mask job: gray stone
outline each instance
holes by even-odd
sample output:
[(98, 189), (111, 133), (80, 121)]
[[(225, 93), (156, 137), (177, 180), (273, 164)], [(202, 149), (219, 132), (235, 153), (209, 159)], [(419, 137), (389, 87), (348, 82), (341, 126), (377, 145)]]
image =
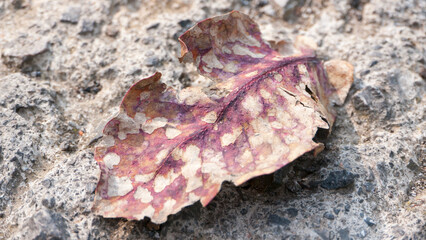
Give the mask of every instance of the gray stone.
[(340, 237), (341, 240), (348, 240), (350, 239), (349, 234), (350, 233), (349, 228), (346, 228), (339, 230), (338, 233)]
[(345, 170), (341, 170), (343, 171), (337, 171), (331, 172), (325, 180), (321, 182), (320, 186), (326, 189), (333, 190), (347, 187), (353, 184), (355, 179), (355, 175)]
[(79, 33), (80, 35), (84, 35), (94, 33), (95, 30), (97, 25), (96, 21), (89, 19), (84, 19), (81, 25), (81, 28)]
[(335, 218), (335, 217), (332, 213), (328, 212), (327, 212), (325, 213), (324, 213), (323, 217), (329, 220), (334, 220)]
[(146, 66), (151, 67), (158, 66), (160, 63), (160, 59), (158, 57), (154, 56), (150, 56), (149, 58), (148, 56), (144, 62)]
[(335, 215), (338, 215), (339, 214), (341, 210), (339, 208), (335, 207), (334, 209), (333, 207), (333, 211)]
[(39, 36), (22, 36), (8, 42), (4, 45), (1, 57), (5, 65), (12, 68), (18, 68), (22, 67), (23, 63), (29, 61), (38, 55), (40, 55), (48, 51), (49, 41), (47, 38)]
[(367, 183), (364, 183), (365, 190), (368, 192), (372, 192), (375, 188), (375, 184), (370, 182), (365, 182)]
[(19, 235), (24, 239), (44, 239), (48, 240), (61, 239), (70, 239), (70, 235), (69, 231), (68, 222), (64, 217), (57, 213), (50, 210), (42, 209), (27, 220), (20, 231)]
[(367, 233), (365, 229), (361, 229), (357, 234), (358, 237), (364, 239), (367, 235)]
[(354, 108), (359, 111), (363, 112), (367, 112), (371, 114), (374, 113), (386, 113), (388, 107), (387, 102), (385, 95), (383, 91), (380, 87), (367, 86), (367, 87), (360, 92), (354, 96), (353, 100)]
[(105, 33), (108, 36), (113, 38), (117, 37), (117, 36), (119, 33), (119, 28), (118, 30), (117, 26), (113, 26), (109, 25), (111, 26), (107, 26)]
[(299, 211), (297, 209), (293, 208), (288, 208), (286, 211), (286, 212), (290, 218), (293, 218), (297, 216)]
[(61, 19), (60, 21), (62, 22), (74, 24), (77, 24), (79, 20), (81, 12), (81, 9), (78, 7), (70, 7), (67, 11), (62, 14)]
[(302, 189), (302, 188), (299, 184), (298, 182), (294, 181), (290, 181), (286, 183), (286, 185), (287, 189), (294, 193), (300, 192)]
[[(283, 19), (287, 21), (293, 22), (297, 19), (298, 15), (297, 12), (301, 10), (299, 9), (305, 4), (305, 0), (287, 0), (284, 6), (283, 10)], [(284, 1), (279, 1), (282, 2)]]
[(42, 133), (54, 124), (54, 120), (49, 124), (41, 125), (40, 122), (58, 116), (58, 112), (54, 105), (55, 100), (50, 91), (20, 74), (12, 74), (0, 79), (0, 110), (0, 126), (1, 124), (0, 133), (1, 158), (0, 165), (0, 189), (5, 195), (0, 198), (0, 211), (4, 209), (12, 201), (14, 194), (21, 183), (27, 179), (35, 166), (41, 166), (44, 146), (41, 144), (48, 139), (43, 140)]
[(373, 218), (367, 217), (365, 219), (364, 217), (364, 222), (370, 227), (375, 226), (376, 224), (375, 220), (371, 219)]
[(270, 226), (272, 224), (279, 225), (288, 225), (292, 222), (291, 221), (283, 217), (279, 216), (276, 214), (273, 214), (269, 215), (267, 222)]

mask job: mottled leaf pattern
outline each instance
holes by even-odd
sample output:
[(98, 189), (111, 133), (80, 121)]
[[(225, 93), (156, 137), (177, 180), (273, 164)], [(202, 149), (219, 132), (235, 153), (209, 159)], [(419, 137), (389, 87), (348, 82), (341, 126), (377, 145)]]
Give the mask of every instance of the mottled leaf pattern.
[[(105, 125), (103, 144), (95, 149), (95, 158), (101, 168), (101, 177), (97, 188), (94, 212), (107, 217), (123, 217), (129, 219), (142, 219), (147, 216), (155, 223), (164, 223), (168, 216), (199, 200), (205, 206), (216, 196), (223, 181), (231, 181), (238, 185), (254, 177), (273, 172), (305, 153), (314, 150), (319, 153), (323, 148), (322, 144), (312, 141), (319, 127), (330, 130), (336, 116), (332, 105), (343, 101), (352, 82), (353, 67), (344, 61), (330, 62), (325, 69), (305, 40), (286, 47), (291, 50), (287, 56), (282, 56), (262, 40), (257, 24), (244, 14), (234, 11), (227, 14), (202, 21), (181, 36), (182, 55), (180, 60), (194, 63), (201, 74), (215, 81), (214, 86), (207, 89), (189, 87), (177, 93), (160, 82), (161, 74), (157, 73), (140, 81), (130, 88), (122, 102), (119, 114)], [(327, 72), (333, 79), (327, 79)]]

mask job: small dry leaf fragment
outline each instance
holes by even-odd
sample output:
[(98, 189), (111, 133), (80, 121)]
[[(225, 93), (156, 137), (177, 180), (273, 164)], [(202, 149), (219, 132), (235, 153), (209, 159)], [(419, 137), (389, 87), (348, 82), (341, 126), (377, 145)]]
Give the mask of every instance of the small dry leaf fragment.
[(263, 41), (257, 24), (244, 14), (234, 11), (224, 15), (204, 20), (193, 27), (179, 38), (182, 48), (181, 61), (194, 62), (201, 74), (216, 82), (210, 89), (186, 88), (178, 94), (160, 82), (160, 73), (139, 81), (129, 89), (121, 104), (119, 115), (108, 122), (104, 130), (103, 146), (96, 147), (95, 158), (101, 168), (101, 176), (96, 192), (94, 211), (105, 217), (123, 217), (129, 219), (142, 219), (147, 216), (155, 223), (164, 223), (168, 216), (199, 200), (205, 206), (216, 196), (223, 181), (231, 181), (237, 185), (257, 176), (274, 172), (303, 154), (313, 150), (317, 153), (323, 149), (323, 145), (312, 140), (319, 128), (330, 130), (335, 118), (332, 100), (341, 101), (345, 97), (352, 82), (352, 65), (342, 61), (329, 62), (326, 73), (321, 62), (315, 56), (312, 48), (316, 45), (310, 40), (301, 37), (296, 45), (287, 47), (295, 54), (282, 56)]

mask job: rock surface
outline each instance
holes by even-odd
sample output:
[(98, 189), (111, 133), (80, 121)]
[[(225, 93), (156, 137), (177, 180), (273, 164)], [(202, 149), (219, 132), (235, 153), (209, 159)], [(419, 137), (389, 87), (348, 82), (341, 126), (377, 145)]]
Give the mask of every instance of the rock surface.
[[(0, 3), (0, 223), (0, 239), (185, 239), (189, 238), (234, 239), (425, 239), (425, 200), (425, 94), (425, 1), (334, 0), (318, 1), (241, 0), (225, 1), (115, 1), (63, 1), (41, 0), (23, 1), (7, 0)], [(207, 86), (209, 81), (199, 76), (194, 67), (178, 63), (180, 47), (176, 38), (194, 23), (207, 17), (228, 12), (234, 9), (247, 13), (259, 23), (266, 40), (292, 40), (298, 35), (305, 35), (315, 39), (319, 54), (323, 59), (340, 58), (351, 62), (355, 68), (355, 81), (343, 106), (338, 108), (338, 118), (323, 153), (316, 157), (305, 156), (271, 175), (259, 177), (240, 187), (224, 184), (220, 193), (206, 208), (196, 204), (169, 218), (167, 223), (157, 226), (145, 221), (128, 221), (121, 219), (107, 219), (93, 215), (90, 210), (100, 170), (93, 158), (93, 148), (97, 144), (103, 125), (115, 111), (126, 90), (139, 79), (159, 71), (163, 73), (163, 82), (179, 90), (188, 85)]]

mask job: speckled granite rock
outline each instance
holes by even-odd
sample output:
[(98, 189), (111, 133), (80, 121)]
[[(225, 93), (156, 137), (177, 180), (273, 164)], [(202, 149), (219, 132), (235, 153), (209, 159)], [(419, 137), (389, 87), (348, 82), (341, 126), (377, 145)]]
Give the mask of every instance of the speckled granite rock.
[[(425, 1), (380, 1), (376, 0), (314, 1), (245, 0), (223, 1), (106, 1), (61, 1), (41, 0), (23, 1), (7, 0), (0, 3), (0, 222), (0, 238), (11, 239), (201, 239), (421, 239), (425, 238), (425, 128), (425, 27)], [(121, 219), (105, 219), (90, 212), (99, 173), (92, 155), (103, 125), (117, 107), (125, 91), (136, 81), (157, 71), (162, 72), (165, 83), (178, 89), (189, 85), (208, 86), (210, 82), (197, 74), (195, 67), (178, 63), (179, 46), (176, 38), (194, 23), (207, 17), (227, 12), (234, 9), (247, 13), (259, 23), (265, 38), (270, 40), (291, 39), (300, 33), (317, 40), (319, 55), (324, 59), (341, 58), (355, 65), (355, 82), (344, 105), (338, 109), (339, 114), (332, 135), (327, 139), (325, 151), (317, 157), (305, 156), (271, 175), (257, 178), (239, 187), (224, 183), (221, 193), (205, 208), (196, 204), (169, 218), (168, 222), (160, 226), (152, 225), (147, 221), (128, 221)]]

